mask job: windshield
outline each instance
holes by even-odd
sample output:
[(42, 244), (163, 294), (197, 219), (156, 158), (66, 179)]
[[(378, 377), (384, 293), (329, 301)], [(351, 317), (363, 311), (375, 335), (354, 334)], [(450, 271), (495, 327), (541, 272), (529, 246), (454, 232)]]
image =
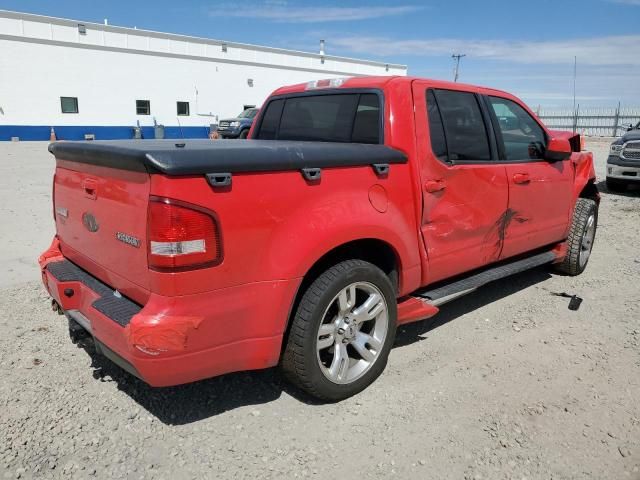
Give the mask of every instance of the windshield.
[(258, 109), (256, 108), (249, 108), (240, 113), (237, 118), (246, 118), (250, 119), (254, 118), (258, 111)]

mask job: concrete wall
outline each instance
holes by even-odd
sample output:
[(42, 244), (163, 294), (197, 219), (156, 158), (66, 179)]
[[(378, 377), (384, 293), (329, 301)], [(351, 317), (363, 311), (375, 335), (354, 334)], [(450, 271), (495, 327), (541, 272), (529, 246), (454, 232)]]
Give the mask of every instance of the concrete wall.
[[(54, 125), (58, 137), (72, 139), (83, 138), (84, 133), (94, 133), (97, 138), (130, 138), (133, 126), (140, 122), (146, 136), (151, 136), (154, 119), (167, 127), (167, 137), (206, 137), (209, 125), (219, 118), (236, 116), (246, 105), (260, 105), (275, 88), (283, 85), (324, 78), (354, 75), (406, 75), (406, 67), (386, 64), (226, 42), (10, 12), (0, 10), (0, 141), (16, 135), (26, 140), (48, 139), (50, 127)], [(61, 113), (60, 96), (78, 97), (79, 114)], [(136, 99), (151, 101), (151, 115), (136, 115)], [(177, 117), (176, 101), (188, 101), (191, 115)], [(79, 23), (85, 26), (86, 34), (79, 33)]]

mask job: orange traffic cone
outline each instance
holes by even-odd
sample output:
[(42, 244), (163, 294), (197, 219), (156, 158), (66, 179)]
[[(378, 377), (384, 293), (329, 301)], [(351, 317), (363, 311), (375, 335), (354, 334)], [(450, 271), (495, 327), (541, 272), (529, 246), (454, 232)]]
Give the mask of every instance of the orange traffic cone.
[(50, 135), (50, 142), (53, 142), (57, 141), (57, 140), (54, 128), (52, 127), (51, 126)]

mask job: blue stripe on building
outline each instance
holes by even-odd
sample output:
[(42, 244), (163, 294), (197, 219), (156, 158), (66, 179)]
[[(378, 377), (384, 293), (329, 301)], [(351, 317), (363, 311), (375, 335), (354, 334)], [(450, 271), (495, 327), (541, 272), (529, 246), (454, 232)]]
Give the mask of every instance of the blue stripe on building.
[[(86, 134), (94, 134), (96, 140), (106, 140), (129, 139), (134, 138), (134, 128), (129, 126), (53, 126), (58, 140), (84, 140)], [(9, 141), (13, 137), (17, 137), (22, 141), (49, 141), (51, 126), (0, 125), (0, 141)], [(164, 126), (164, 138), (172, 139), (189, 138), (207, 138), (209, 133), (209, 126)], [(154, 127), (141, 127), (143, 139), (154, 139)]]

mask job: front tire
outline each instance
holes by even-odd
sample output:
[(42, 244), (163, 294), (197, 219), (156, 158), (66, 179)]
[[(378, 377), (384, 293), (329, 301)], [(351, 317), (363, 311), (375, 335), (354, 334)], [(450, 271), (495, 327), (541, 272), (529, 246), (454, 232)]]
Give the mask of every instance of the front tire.
[(289, 380), (300, 388), (313, 396), (325, 401), (338, 401), (357, 394), (377, 379), (384, 369), (395, 337), (397, 317), (397, 308), (395, 294), (391, 281), (385, 273), (373, 264), (360, 260), (347, 260), (333, 266), (321, 274), (305, 291), (293, 318), (282, 362), (282, 368)]
[(245, 129), (241, 131), (238, 138), (241, 139), (246, 139), (248, 135), (249, 132), (250, 131)]
[(576, 203), (573, 216), (571, 227), (567, 241), (568, 250), (563, 262), (556, 265), (556, 269), (561, 272), (573, 276), (581, 274), (585, 269), (590, 256), (594, 241), (597, 227), (598, 207), (594, 200), (583, 198), (579, 198)]

